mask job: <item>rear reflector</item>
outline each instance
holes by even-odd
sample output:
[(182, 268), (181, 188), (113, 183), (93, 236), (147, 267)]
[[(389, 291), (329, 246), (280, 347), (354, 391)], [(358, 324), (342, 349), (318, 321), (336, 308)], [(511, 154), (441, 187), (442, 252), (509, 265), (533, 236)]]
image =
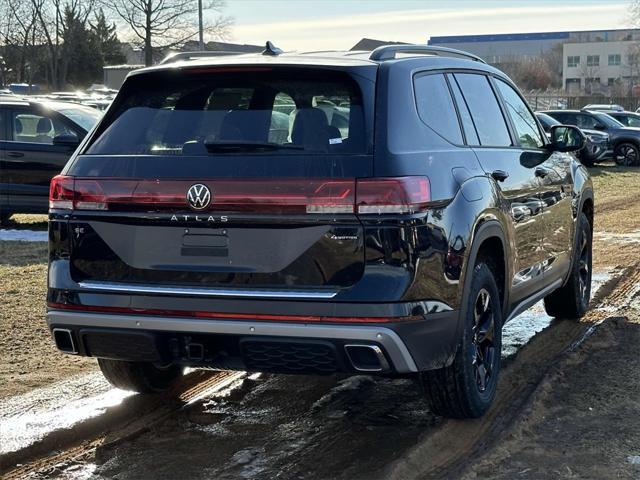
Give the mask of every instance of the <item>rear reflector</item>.
[(237, 212), (246, 213), (333, 214), (370, 214), (415, 213), (426, 209), (430, 200), (430, 187), (428, 177), (411, 177), (356, 179), (279, 179), (275, 180), (231, 179), (205, 181), (201, 180), (154, 180), (70, 177), (59, 175), (52, 179), (50, 189), (50, 209), (101, 210), (123, 211), (132, 210), (150, 211), (191, 209), (187, 193), (190, 187), (197, 183), (206, 185), (210, 192), (210, 203), (199, 211)]
[(48, 302), (47, 306), (51, 309), (85, 311), (104, 313), (112, 313), (177, 317), (247, 320), (313, 323), (384, 323), (425, 319), (422, 315), (394, 317), (346, 317), (301, 315), (288, 315), (237, 313), (198, 311), (166, 310), (152, 309), (137, 309), (122, 307), (110, 307), (83, 305), (66, 304)]

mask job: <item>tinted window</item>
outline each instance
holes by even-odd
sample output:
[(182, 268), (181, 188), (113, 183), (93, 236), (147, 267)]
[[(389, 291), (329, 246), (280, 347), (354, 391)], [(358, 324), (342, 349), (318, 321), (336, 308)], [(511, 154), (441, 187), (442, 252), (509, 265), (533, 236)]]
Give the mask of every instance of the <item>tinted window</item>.
[(546, 114), (542, 113), (537, 113), (536, 115), (538, 119), (542, 125), (545, 130), (545, 131), (549, 131), (551, 127), (552, 126), (556, 125), (560, 125), (560, 122), (559, 122), (554, 118)]
[(476, 130), (467, 104), (455, 79), (450, 75), (448, 75), (450, 84), (457, 106), (460, 117), (462, 123), (467, 144), (476, 146), (480, 144)]
[(55, 108), (58, 112), (68, 118), (87, 131), (91, 130), (101, 116), (100, 112), (92, 108), (81, 108), (73, 106), (71, 107)]
[(455, 77), (458, 82), (471, 113), (480, 140), (480, 144), (484, 146), (509, 146), (512, 144), (507, 126), (497, 100), (487, 77), (483, 75), (473, 74), (454, 74)]
[(501, 80), (497, 80), (496, 83), (501, 94), (521, 146), (527, 148), (541, 148), (544, 144), (536, 120), (526, 104), (515, 90), (510, 86)]
[(86, 154), (188, 155), (193, 156), (247, 152), (255, 154), (292, 153), (352, 154), (365, 152), (365, 138), (361, 96), (356, 83), (346, 75), (326, 72), (307, 73), (273, 72), (252, 72), (243, 73), (214, 73), (164, 75), (160, 81), (150, 81), (148, 76), (128, 81), (118, 97), (117, 102)]
[(557, 120), (562, 124), (567, 125), (577, 125), (577, 120), (576, 115), (572, 113), (560, 112), (553, 112), (548, 114)]
[(640, 117), (628, 115), (617, 115), (612, 118), (614, 118), (622, 123), (626, 126), (633, 127), (639, 127), (640, 125)]
[(609, 128), (619, 128), (624, 126), (622, 123), (607, 114), (603, 112), (592, 112), (592, 116), (597, 120), (599, 124), (605, 126)]
[(440, 74), (431, 74), (414, 77), (414, 87), (418, 113), (423, 122), (443, 137), (452, 143), (459, 144), (463, 143), (462, 136), (454, 104), (446, 81), (444, 75)]
[(76, 134), (73, 130), (66, 126), (55, 117), (37, 113), (27, 110), (17, 110), (12, 112), (10, 120), (12, 127), (12, 140), (19, 142), (49, 144), (53, 144), (53, 138), (59, 135)]

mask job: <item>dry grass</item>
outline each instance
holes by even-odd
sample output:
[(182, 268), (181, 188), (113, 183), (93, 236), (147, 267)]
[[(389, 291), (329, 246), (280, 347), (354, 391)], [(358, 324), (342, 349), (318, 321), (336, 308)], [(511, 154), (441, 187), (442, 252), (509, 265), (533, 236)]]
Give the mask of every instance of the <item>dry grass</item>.
[(596, 225), (596, 230), (616, 233), (629, 233), (640, 229), (640, 167), (620, 167), (606, 164), (590, 170), (594, 186)]
[(0, 398), (21, 393), (42, 385), (94, 368), (94, 361), (84, 358), (68, 356), (57, 351), (52, 341), (45, 319), (46, 284), (47, 272), (47, 247), (45, 242), (6, 242), (0, 242), (0, 277), (2, 284), (0, 291), (0, 369)]
[(14, 214), (11, 218), (6, 228), (13, 229), (45, 230), (47, 230), (47, 215), (33, 214)]
[(604, 164), (590, 170), (594, 186), (595, 204), (594, 266), (596, 270), (612, 267), (628, 265), (637, 261), (640, 255), (640, 244), (631, 242), (624, 242), (624, 238), (618, 237), (618, 240), (613, 240), (604, 234), (610, 233), (617, 234), (630, 234), (640, 231), (640, 167), (619, 167), (612, 164)]

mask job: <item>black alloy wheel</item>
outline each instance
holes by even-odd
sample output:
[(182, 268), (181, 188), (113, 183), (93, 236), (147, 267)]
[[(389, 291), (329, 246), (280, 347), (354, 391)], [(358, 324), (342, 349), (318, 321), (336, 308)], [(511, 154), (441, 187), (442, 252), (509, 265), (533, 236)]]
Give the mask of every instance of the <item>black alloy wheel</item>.
[(617, 165), (624, 166), (635, 166), (640, 164), (640, 152), (637, 146), (631, 143), (623, 143), (615, 147), (614, 158)]
[(484, 393), (487, 387), (487, 383), (491, 380), (493, 374), (495, 362), (495, 347), (493, 342), (495, 325), (490, 292), (483, 288), (478, 293), (475, 304), (474, 313), (473, 341), (474, 351), (472, 362), (477, 388), (480, 393)]

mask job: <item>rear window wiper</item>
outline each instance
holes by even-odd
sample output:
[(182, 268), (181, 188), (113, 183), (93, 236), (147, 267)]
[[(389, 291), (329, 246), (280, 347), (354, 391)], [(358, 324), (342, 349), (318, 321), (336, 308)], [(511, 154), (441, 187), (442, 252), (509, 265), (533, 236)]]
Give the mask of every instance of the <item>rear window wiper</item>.
[(288, 144), (280, 144), (269, 142), (234, 141), (205, 141), (204, 145), (209, 153), (218, 152), (241, 151), (265, 151), (285, 149), (298, 150), (304, 150), (303, 146)]

